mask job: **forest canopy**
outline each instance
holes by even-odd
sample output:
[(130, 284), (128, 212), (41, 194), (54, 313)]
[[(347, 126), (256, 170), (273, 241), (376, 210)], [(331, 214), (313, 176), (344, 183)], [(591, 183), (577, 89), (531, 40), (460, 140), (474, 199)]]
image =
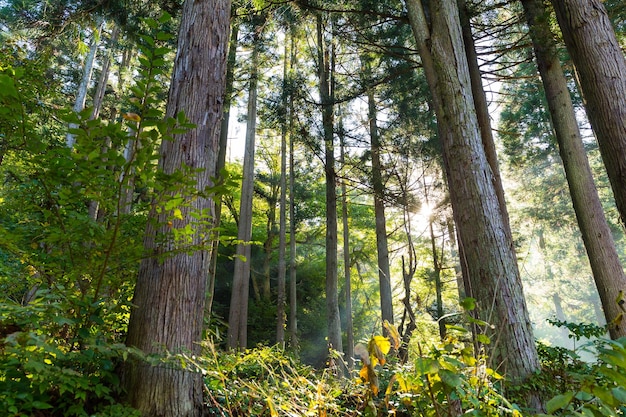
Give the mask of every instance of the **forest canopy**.
[(626, 59), (626, 7), (619, 0), (405, 1), (137, 0), (0, 0), (0, 407), (10, 416), (385, 416), (614, 416), (626, 413), (626, 294), (624, 219), (626, 215)]

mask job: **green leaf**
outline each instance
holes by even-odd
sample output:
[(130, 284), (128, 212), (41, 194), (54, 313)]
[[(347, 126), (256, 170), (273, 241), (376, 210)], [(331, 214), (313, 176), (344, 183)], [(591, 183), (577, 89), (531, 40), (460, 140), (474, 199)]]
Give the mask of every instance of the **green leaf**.
[(477, 337), (477, 341), (480, 343), (488, 345), (491, 341), (489, 337), (487, 335), (483, 334), (479, 334), (475, 337)]
[(476, 307), (476, 299), (475, 299), (471, 297), (467, 297), (460, 301), (460, 305), (463, 309), (467, 311), (471, 311), (475, 309)]
[(45, 402), (34, 400), (31, 405), (35, 408), (38, 409), (49, 409), (53, 407), (53, 406)]
[(574, 392), (567, 392), (557, 396), (548, 401), (546, 405), (547, 413), (551, 414), (558, 410), (566, 407), (570, 403), (574, 396)]

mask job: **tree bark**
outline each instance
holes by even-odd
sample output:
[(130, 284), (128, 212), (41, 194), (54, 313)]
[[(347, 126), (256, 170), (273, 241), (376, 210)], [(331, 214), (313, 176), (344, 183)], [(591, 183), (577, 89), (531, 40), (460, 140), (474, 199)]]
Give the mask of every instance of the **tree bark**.
[(521, 281), (512, 244), (506, 232), (506, 222), (503, 217), (494, 185), (493, 173), (485, 155), (475, 110), (466, 55), (464, 49), (456, 0), (431, 1), (431, 21), (427, 22), (420, 0), (406, 0), (410, 21), (416, 40), (435, 106), (454, 215), (461, 236), (473, 295), (477, 300), (478, 313), (482, 319), (495, 325), (496, 332), (488, 332), (492, 339), (491, 345), (487, 346), (493, 364), (499, 365), (499, 371), (505, 373), (510, 380), (521, 381), (539, 369), (539, 362), (532, 334), (532, 330), (523, 294)]
[[(295, 180), (294, 147), (294, 137), (290, 134), (289, 141), (289, 225), (290, 231), (289, 272), (289, 282), (289, 326), (290, 348), (295, 351), (298, 349), (297, 324), (297, 298), (296, 239), (295, 200)], [(295, 28), (292, 24), (290, 27), (291, 37), (291, 57), (290, 67), (292, 71), (295, 68), (296, 62), (296, 55)], [(289, 102), (289, 131), (294, 133), (294, 95), (290, 93)]]
[[(84, 64), (82, 77), (78, 88), (77, 95), (73, 108), (73, 112), (80, 113), (85, 107), (88, 87), (92, 77), (93, 69), (98, 47), (100, 34), (102, 28), (104, 24), (104, 19), (98, 16), (96, 29), (92, 34), (92, 38), (90, 42), (90, 48)], [(66, 136), (66, 144), (68, 148), (73, 149), (75, 142), (75, 135), (68, 132)], [(70, 129), (74, 129), (78, 127), (76, 124), (70, 123)]]
[[(346, 179), (341, 180), (342, 229), (343, 229), (343, 250), (344, 272), (345, 306), (346, 328), (346, 345), (345, 350), (346, 362), (349, 370), (352, 370), (354, 366), (354, 332), (351, 283), (351, 267), (350, 242), (348, 204)], [(345, 166), (345, 136), (341, 120), (339, 124), (340, 148), (340, 166)]]
[(328, 338), (328, 342), (331, 348), (339, 352), (343, 352), (338, 294), (337, 253), (337, 247), (338, 243), (336, 179), (334, 148), (334, 124), (333, 105), (331, 93), (331, 58), (332, 48), (327, 48), (324, 32), (322, 15), (317, 15), (317, 27), (319, 86), (320, 91), (325, 154), (326, 206), (326, 295)]
[[(210, 0), (199, 2), (188, 0), (183, 5), (178, 44), (166, 113), (168, 117), (174, 117), (182, 111), (196, 127), (182, 134), (175, 135), (173, 141), (163, 140), (161, 147), (160, 169), (168, 175), (186, 167), (197, 170), (196, 190), (201, 194), (188, 199), (189, 206), (180, 207), (182, 219), (174, 219), (168, 223), (172, 213), (154, 208), (150, 214), (144, 244), (150, 256), (141, 261), (128, 331), (127, 345), (137, 347), (147, 354), (188, 353), (199, 354), (202, 329), (206, 283), (210, 256), (205, 239), (208, 231), (196, 226), (190, 243), (196, 247), (192, 252), (178, 251), (171, 240), (160, 239), (171, 235), (171, 228), (183, 228), (194, 223), (192, 214), (202, 214), (203, 218), (211, 217), (213, 208), (212, 199), (203, 193), (211, 185), (217, 152), (224, 91), (230, 0)], [(175, 366), (152, 366), (146, 363), (132, 361), (126, 370), (125, 379), (130, 404), (146, 416), (163, 417), (198, 417), (202, 415), (202, 397), (203, 385), (201, 373)]]
[[(233, 92), (234, 76), (238, 35), (239, 28), (238, 23), (233, 23), (231, 30), (227, 62), (226, 82), (224, 98), (223, 115), (221, 122), (218, 157), (217, 157), (215, 173), (222, 179), (222, 171), (225, 167), (229, 128), (230, 110)], [(212, 247), (209, 277), (208, 298), (205, 311), (208, 318), (211, 316), (213, 302), (214, 298), (217, 262), (219, 251), (219, 239), (216, 238)], [(221, 225), (222, 197), (216, 199), (215, 204), (215, 213), (214, 224), (217, 229)]]
[[(368, 112), (371, 156), (372, 160), (372, 182), (374, 198), (375, 224), (377, 248), (378, 273), (379, 279), (380, 302), (382, 322), (387, 321), (392, 324), (394, 323), (391, 282), (388, 245), (387, 240), (386, 222), (384, 202), (384, 185), (382, 177), (382, 166), (380, 158), (380, 150), (381, 146), (377, 123), (377, 113), (376, 104), (373, 92), (370, 88), (367, 93), (368, 101)], [(383, 334), (387, 334), (386, 326), (383, 326)]]
[(286, 40), (284, 45), (283, 66), (283, 85), (282, 98), (281, 102), (283, 111), (283, 118), (281, 121), (281, 144), (280, 191), (279, 214), (279, 255), (278, 268), (277, 291), (277, 318), (276, 341), (279, 346), (284, 348), (285, 342), (285, 332), (286, 316), (285, 312), (286, 292), (286, 225), (287, 183), (286, 179), (287, 175), (287, 142), (289, 133), (288, 126), (288, 120), (289, 116), (288, 109), (289, 98), (287, 90), (290, 71), (289, 66), (289, 52), (288, 43)]
[(600, 151), (611, 185), (622, 223), (626, 220), (626, 144), (626, 60), (618, 42), (612, 25), (601, 0), (551, 0), (567, 47), (577, 71), (588, 117), (598, 141)]
[(246, 138), (243, 169), (243, 174), (240, 207), (240, 218), (238, 232), (238, 242), (236, 252), (231, 299), (229, 310), (229, 324), (227, 340), (227, 346), (232, 349), (245, 349), (247, 345), (247, 326), (251, 257), (252, 217), (254, 182), (255, 146), (256, 128), (258, 69), (259, 44), (258, 39), (259, 33), (256, 33), (251, 58), (251, 67), (247, 113)]
[(615, 301), (619, 296), (620, 291), (626, 289), (626, 278), (597, 192), (576, 118), (575, 112), (567, 86), (567, 82), (562, 70), (549, 22), (549, 17), (542, 0), (522, 0), (533, 44), (539, 70), (543, 84), (553, 125), (565, 171), (575, 212), (598, 290), (611, 337), (615, 339), (626, 335), (626, 323), (621, 323), (622, 310)]

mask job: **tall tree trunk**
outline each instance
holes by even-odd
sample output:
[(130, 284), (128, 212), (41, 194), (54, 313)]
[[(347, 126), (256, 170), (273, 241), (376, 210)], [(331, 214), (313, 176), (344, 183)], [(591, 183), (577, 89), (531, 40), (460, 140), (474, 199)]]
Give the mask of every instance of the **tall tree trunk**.
[[(161, 237), (171, 237), (171, 228), (183, 228), (194, 222), (192, 215), (212, 215), (213, 205), (211, 197), (189, 196), (189, 206), (180, 207), (182, 219), (175, 219), (168, 225), (171, 212), (153, 209), (150, 214), (144, 244), (150, 256), (141, 262), (135, 291), (126, 344), (140, 349), (147, 354), (158, 354), (190, 352), (198, 355), (201, 341), (206, 283), (210, 255), (208, 250), (176, 251), (171, 240), (162, 241)], [(160, 167), (168, 175), (186, 167), (197, 170), (196, 189), (201, 194), (211, 185), (217, 153), (225, 81), (227, 44), (230, 4), (230, 0), (210, 0), (199, 2), (188, 0), (183, 5), (178, 44), (166, 113), (168, 117), (174, 117), (182, 111), (196, 127), (174, 137), (174, 141), (162, 141)], [(146, 416), (165, 417), (198, 417), (202, 415), (203, 397), (202, 373), (173, 366), (155, 366), (141, 362), (131, 362), (126, 369), (125, 378), (130, 404)], [(191, 244), (204, 246), (203, 238), (206, 230), (195, 230)]]
[[(478, 313), (482, 319), (495, 325), (497, 333), (491, 332), (492, 344), (488, 346), (493, 363), (501, 366), (501, 370), (513, 381), (522, 381), (539, 369), (539, 362), (532, 334), (532, 330), (523, 294), (521, 281), (511, 241), (506, 232), (506, 226), (493, 183), (493, 173), (485, 155), (472, 94), (466, 55), (464, 49), (456, 0), (431, 1), (430, 22), (427, 21), (420, 0), (406, 0), (409, 17), (435, 106), (454, 215), (461, 236), (473, 295), (477, 300)], [(531, 406), (540, 408), (533, 398)]]
[[(104, 24), (104, 19), (98, 16), (96, 28), (92, 34), (92, 38), (90, 42), (90, 48), (88, 54), (85, 59), (83, 70), (83, 74), (79, 85), (73, 111), (77, 113), (81, 112), (85, 107), (88, 88), (90, 83), (93, 71), (93, 67), (95, 60), (99, 43), (100, 33)], [(73, 149), (75, 142), (75, 135), (68, 132), (66, 136), (66, 146)], [(69, 127), (72, 129), (79, 127), (75, 124), (71, 123)]]
[(119, 25), (114, 24), (109, 41), (108, 53), (106, 55), (102, 64), (102, 68), (94, 96), (92, 113), (91, 118), (94, 119), (98, 117), (102, 107), (103, 100), (106, 90), (110, 73), (110, 68), (114, 49), (117, 49), (117, 43), (120, 31)]
[(508, 214), (502, 181), (499, 168), (497, 153), (492, 130), (490, 113), (486, 96), (482, 82), (482, 77), (479, 65), (474, 39), (472, 34), (470, 18), (466, 0), (457, 0), (458, 4), (463, 38), (468, 65), (473, 100), (481, 135), (482, 142), (486, 157), (493, 174), (494, 185), (500, 208), (503, 214), (503, 220), (506, 227), (506, 231), (510, 237), (511, 233)]
[[(345, 306), (346, 328), (346, 345), (345, 350), (346, 362), (349, 370), (352, 370), (354, 366), (354, 331), (351, 287), (351, 266), (348, 204), (346, 179), (344, 177), (341, 181), (342, 226), (343, 234), (343, 250), (344, 272)], [(340, 166), (345, 167), (345, 136), (341, 120), (339, 126), (340, 152)]]
[[(295, 206), (295, 175), (294, 152), (294, 138), (292, 134), (289, 135), (289, 226), (290, 230), (289, 273), (289, 328), (290, 348), (295, 351), (298, 347), (297, 328), (297, 295), (296, 246), (296, 229)], [(291, 49), (290, 68), (292, 72), (296, 64), (296, 55), (295, 28), (292, 24), (290, 28)], [(290, 93), (289, 100), (289, 132), (294, 132), (294, 95)]]
[(598, 141), (599, 147), (611, 185), (622, 223), (626, 221), (626, 145), (626, 60), (618, 42), (612, 25), (601, 0), (552, 0), (565, 42), (578, 74), (588, 116)]
[(280, 192), (279, 186), (276, 186), (272, 178), (270, 185), (270, 192), (267, 197), (268, 201), (267, 219), (266, 226), (266, 239), (263, 245), (264, 253), (263, 266), (261, 299), (267, 302), (271, 300), (271, 262), (274, 251), (276, 235), (276, 204), (279, 200)]
[[(281, 154), (280, 183), (279, 222), (279, 255), (278, 268), (277, 291), (277, 317), (276, 340), (277, 344), (284, 349), (285, 341), (285, 331), (286, 317), (285, 313), (286, 291), (286, 228), (287, 194), (286, 189), (287, 183), (286, 179), (287, 175), (287, 141), (290, 134), (288, 120), (290, 116), (288, 107), (289, 99), (288, 89), (290, 72), (289, 63), (290, 64), (288, 43), (286, 40), (284, 45), (283, 66), (283, 74), (282, 97), (281, 103), (283, 112), (281, 123)], [(290, 36), (286, 32), (286, 37)]]
[[(384, 185), (382, 177), (382, 166), (380, 158), (380, 150), (381, 146), (377, 123), (377, 113), (376, 104), (373, 92), (370, 88), (367, 93), (368, 101), (368, 112), (371, 156), (372, 160), (372, 180), (374, 199), (375, 223), (376, 233), (377, 253), (380, 299), (381, 315), (383, 323), (387, 321), (392, 324), (394, 323), (391, 282), (387, 237), (384, 201)], [(387, 333), (385, 326), (383, 326), (383, 334)]]
[[(239, 26), (235, 21), (232, 26), (228, 52), (225, 93), (224, 97), (223, 114), (220, 131), (219, 148), (215, 172), (222, 179), (222, 171), (225, 167), (229, 128), (230, 109), (232, 100), (234, 79), (234, 73), (236, 62), (236, 54)], [(206, 315), (210, 318), (214, 298), (217, 262), (219, 250), (219, 239), (216, 238), (212, 247), (209, 277), (209, 285), (207, 293), (208, 298), (206, 309)], [(214, 224), (217, 229), (220, 225), (221, 221), (222, 203), (222, 197), (216, 199), (215, 204), (215, 213)]]
[[(295, 188), (294, 149), (294, 138), (290, 135), (289, 168), (289, 216), (290, 240), (289, 263), (289, 331), (290, 348), (295, 351), (298, 347), (297, 327), (297, 293), (296, 242), (295, 198), (294, 194)], [(291, 98), (290, 109), (293, 110), (293, 102)], [(293, 123), (293, 117), (291, 117), (290, 123)]]
[(549, 17), (542, 0), (521, 0), (527, 19), (539, 70), (543, 84), (556, 136), (568, 183), (574, 209), (598, 290), (611, 337), (615, 339), (626, 335), (626, 322), (621, 323), (622, 311), (616, 301), (621, 291), (626, 290), (626, 278), (597, 192), (576, 118), (575, 112), (567, 86), (567, 82), (560, 65), (556, 47), (550, 28)]
[(339, 352), (343, 350), (342, 341), (338, 294), (337, 251), (337, 235), (338, 231), (337, 222), (337, 205), (334, 145), (334, 129), (333, 98), (331, 94), (331, 61), (332, 47), (328, 46), (324, 34), (324, 29), (322, 15), (317, 15), (317, 27), (319, 86), (320, 91), (325, 154), (326, 206), (326, 302), (327, 312), (328, 342), (331, 348)]
[(230, 305), (229, 310), (229, 325), (227, 339), (227, 346), (232, 349), (245, 349), (247, 345), (247, 327), (251, 256), (252, 218), (254, 179), (254, 170), (257, 104), (258, 65), (259, 45), (258, 39), (259, 33), (255, 31), (255, 39), (250, 61), (250, 76), (247, 112), (246, 141), (244, 157), (242, 186), (240, 206), (240, 218), (238, 232), (238, 239), (240, 243), (237, 245)]

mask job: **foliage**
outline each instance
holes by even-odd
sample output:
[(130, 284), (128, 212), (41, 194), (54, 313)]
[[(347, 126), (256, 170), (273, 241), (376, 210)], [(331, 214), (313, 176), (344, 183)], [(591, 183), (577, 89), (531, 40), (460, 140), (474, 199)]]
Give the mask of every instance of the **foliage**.
[(586, 372), (574, 373), (570, 374), (573, 383), (571, 388), (547, 401), (546, 408), (549, 416), (611, 416), (624, 415), (626, 409), (626, 338), (613, 341), (603, 340), (598, 347), (598, 360)]
[(185, 358), (203, 372), (207, 391), (207, 405), (212, 415), (225, 416), (345, 416), (356, 415), (345, 407), (341, 400), (346, 393), (342, 381), (328, 371), (315, 371), (311, 368), (302, 364), (278, 348), (260, 347), (242, 352), (225, 353), (216, 351), (212, 343), (206, 342), (204, 346), (204, 355), (199, 358)]
[[(172, 36), (158, 28), (170, 19), (166, 15), (159, 20), (145, 19), (150, 32), (141, 36), (139, 67), (129, 99), (118, 104), (125, 110), (119, 120), (92, 119), (91, 108), (75, 115), (68, 104), (61, 108), (49, 105), (40, 84), (45, 84), (44, 68), (29, 61), (28, 55), (16, 47), (0, 65), (0, 102), (7, 111), (0, 111), (0, 136), (3, 140), (0, 170), (3, 180), (0, 196), (0, 255), (6, 262), (0, 270), (0, 326), (2, 341), (0, 363), (0, 408), (15, 416), (45, 415), (62, 416), (133, 416), (134, 411), (117, 404), (122, 394), (116, 366), (136, 352), (122, 343), (129, 315), (133, 285), (139, 260), (144, 256), (142, 239), (149, 202), (162, 202), (170, 189), (178, 189), (181, 180), (162, 176), (156, 168), (156, 148), (174, 132), (187, 128), (183, 114), (175, 120), (164, 120), (162, 109), (163, 82), (168, 76), (167, 56), (172, 51), (164, 45)], [(161, 204), (175, 216), (179, 202), (169, 198)], [(72, 150), (64, 144), (68, 124), (76, 140)], [(57, 124), (40, 125), (50, 113)]]
[[(95, 412), (99, 415), (132, 416), (132, 410), (116, 404), (120, 394), (120, 383), (116, 371), (116, 366), (134, 352), (115, 340), (114, 334), (102, 332), (102, 327), (96, 325), (87, 327), (80, 326), (81, 320), (67, 314), (67, 303), (48, 291), (39, 293), (37, 298), (26, 306), (4, 301), (0, 306), (0, 322), (4, 341), (0, 348), (0, 408), (6, 410), (8, 416), (23, 416), (38, 415), (44, 410), (55, 416), (87, 416)], [(94, 317), (93, 322), (100, 323), (103, 319)], [(113, 413), (107, 410), (118, 410)]]

